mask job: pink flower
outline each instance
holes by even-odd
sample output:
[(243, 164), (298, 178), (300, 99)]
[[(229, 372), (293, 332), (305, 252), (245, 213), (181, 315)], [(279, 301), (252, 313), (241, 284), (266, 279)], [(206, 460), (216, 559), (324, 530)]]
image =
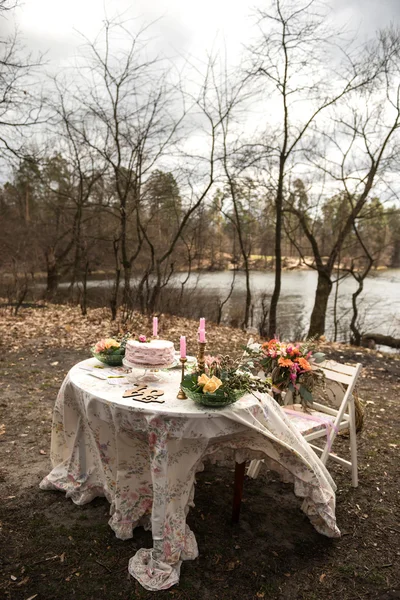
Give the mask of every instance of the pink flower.
[(169, 524), (170, 523), (165, 523), (164, 528), (164, 536), (169, 536), (171, 533), (171, 528)]
[(205, 357), (205, 363), (207, 367), (210, 367), (215, 363), (219, 365), (220, 363), (220, 359), (217, 357), (209, 355), (208, 355), (206, 356)]
[(105, 340), (103, 339), (96, 343), (94, 347), (94, 351), (97, 353), (100, 353), (104, 351), (105, 349)]
[(153, 432), (152, 431), (149, 435), (149, 444), (150, 446), (154, 446), (156, 444), (157, 438), (156, 434)]
[(149, 511), (152, 507), (153, 501), (152, 503), (152, 499), (148, 498), (147, 498), (143, 500), (140, 505), (141, 509), (145, 512)]
[(167, 559), (171, 556), (172, 552), (171, 544), (167, 541), (165, 541), (164, 544), (164, 554)]
[(138, 336), (140, 337), (138, 338), (139, 342), (144, 343), (146, 342), (146, 336), (142, 334)]

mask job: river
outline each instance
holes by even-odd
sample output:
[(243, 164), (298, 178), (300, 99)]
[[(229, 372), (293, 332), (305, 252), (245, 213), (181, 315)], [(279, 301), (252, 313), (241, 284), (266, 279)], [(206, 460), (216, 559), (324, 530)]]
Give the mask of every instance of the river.
[[(359, 298), (359, 324), (361, 330), (400, 337), (400, 269), (378, 270), (365, 280), (363, 293)], [(283, 271), (282, 280), (282, 288), (278, 311), (279, 329), (285, 337), (304, 337), (307, 331), (314, 300), (317, 278), (316, 272), (311, 270)], [(186, 277), (185, 273), (178, 274), (170, 281), (168, 294), (172, 297), (163, 310), (194, 317), (203, 316), (214, 318), (218, 299), (223, 300), (229, 291), (233, 272), (219, 272), (195, 273), (190, 276), (185, 288), (189, 294), (181, 305), (177, 306), (176, 296), (173, 292)], [(338, 321), (338, 341), (348, 341), (351, 315), (351, 296), (358, 285), (351, 276), (340, 282), (337, 307)], [(253, 326), (257, 327), (261, 312), (261, 294), (265, 293), (268, 299), (272, 293), (274, 282), (274, 273), (254, 271), (250, 274), (254, 308), (253, 317)], [(245, 273), (236, 273), (234, 293), (224, 308), (223, 321), (229, 323), (240, 322), (245, 299)], [(326, 326), (326, 337), (332, 340), (334, 336), (334, 299), (335, 289), (333, 289), (329, 301)], [(90, 288), (103, 288), (111, 286), (111, 280), (92, 280), (87, 283)], [(190, 297), (190, 289), (196, 292)]]
[[(363, 293), (359, 296), (359, 320), (362, 331), (376, 332), (400, 337), (400, 268), (376, 272), (365, 280)], [(300, 335), (306, 333), (314, 303), (317, 275), (315, 271), (306, 270), (284, 271), (282, 278), (282, 288), (278, 311), (278, 321), (285, 323), (291, 335)], [(340, 281), (337, 309), (340, 339), (348, 339), (351, 314), (351, 296), (358, 286), (352, 276)], [(232, 273), (227, 272), (201, 274), (197, 286), (211, 296), (226, 297), (232, 279)], [(254, 325), (259, 320), (260, 308), (260, 297), (263, 292), (271, 296), (274, 284), (274, 272), (251, 272), (251, 285), (255, 306)], [(245, 291), (245, 275), (241, 273), (236, 275), (235, 292), (229, 304), (229, 310), (244, 303)], [(331, 340), (334, 336), (334, 288), (330, 297), (327, 314), (326, 335)], [(191, 277), (192, 285), (196, 281), (197, 275)]]

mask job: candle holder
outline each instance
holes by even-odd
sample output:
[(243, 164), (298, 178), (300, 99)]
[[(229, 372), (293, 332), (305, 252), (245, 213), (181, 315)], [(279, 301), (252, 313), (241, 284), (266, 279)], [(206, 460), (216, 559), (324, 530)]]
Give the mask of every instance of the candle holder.
[(197, 367), (197, 371), (202, 372), (206, 371), (205, 370), (205, 354), (206, 342), (199, 342), (198, 345)]
[(187, 397), (183, 390), (181, 386), (184, 378), (185, 368), (185, 364), (187, 360), (187, 358), (180, 358), (180, 361), (182, 366), (181, 379), (181, 383), (177, 396), (178, 399), (187, 399)]

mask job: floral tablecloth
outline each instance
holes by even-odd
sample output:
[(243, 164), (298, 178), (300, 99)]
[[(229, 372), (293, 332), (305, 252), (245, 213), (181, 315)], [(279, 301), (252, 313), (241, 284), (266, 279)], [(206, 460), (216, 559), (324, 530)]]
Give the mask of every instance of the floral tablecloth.
[(303, 499), (302, 508), (318, 532), (331, 537), (340, 536), (335, 519), (335, 485), (325, 467), (296, 430), (272, 397), (247, 395), (231, 406), (221, 409), (200, 408), (190, 400), (177, 400), (180, 372), (171, 371), (154, 386), (165, 391), (163, 404), (146, 404), (122, 397), (124, 388), (95, 378), (82, 368), (97, 363), (94, 358), (73, 367), (66, 377), (59, 392), (54, 409), (51, 448), (52, 472), (39, 484), (42, 490), (62, 490), (78, 505), (87, 503), (97, 496), (105, 496), (110, 504), (110, 525), (120, 539), (132, 538), (134, 527), (141, 525), (152, 530), (153, 549), (140, 549), (129, 561), (129, 571), (147, 590), (163, 590), (178, 582), (182, 560), (197, 558), (198, 554), (195, 536), (186, 523), (186, 516), (193, 503), (196, 472), (202, 469), (203, 460), (240, 462), (250, 459), (261, 459), (287, 481), (293, 481), (295, 494)]

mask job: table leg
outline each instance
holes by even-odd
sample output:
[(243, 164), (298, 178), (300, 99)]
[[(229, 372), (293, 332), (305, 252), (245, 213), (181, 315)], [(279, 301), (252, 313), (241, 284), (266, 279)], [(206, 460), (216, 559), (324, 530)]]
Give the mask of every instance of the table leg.
[(232, 523), (238, 523), (239, 519), (243, 490), (246, 462), (240, 463), (235, 462), (235, 470), (234, 493), (232, 512)]

